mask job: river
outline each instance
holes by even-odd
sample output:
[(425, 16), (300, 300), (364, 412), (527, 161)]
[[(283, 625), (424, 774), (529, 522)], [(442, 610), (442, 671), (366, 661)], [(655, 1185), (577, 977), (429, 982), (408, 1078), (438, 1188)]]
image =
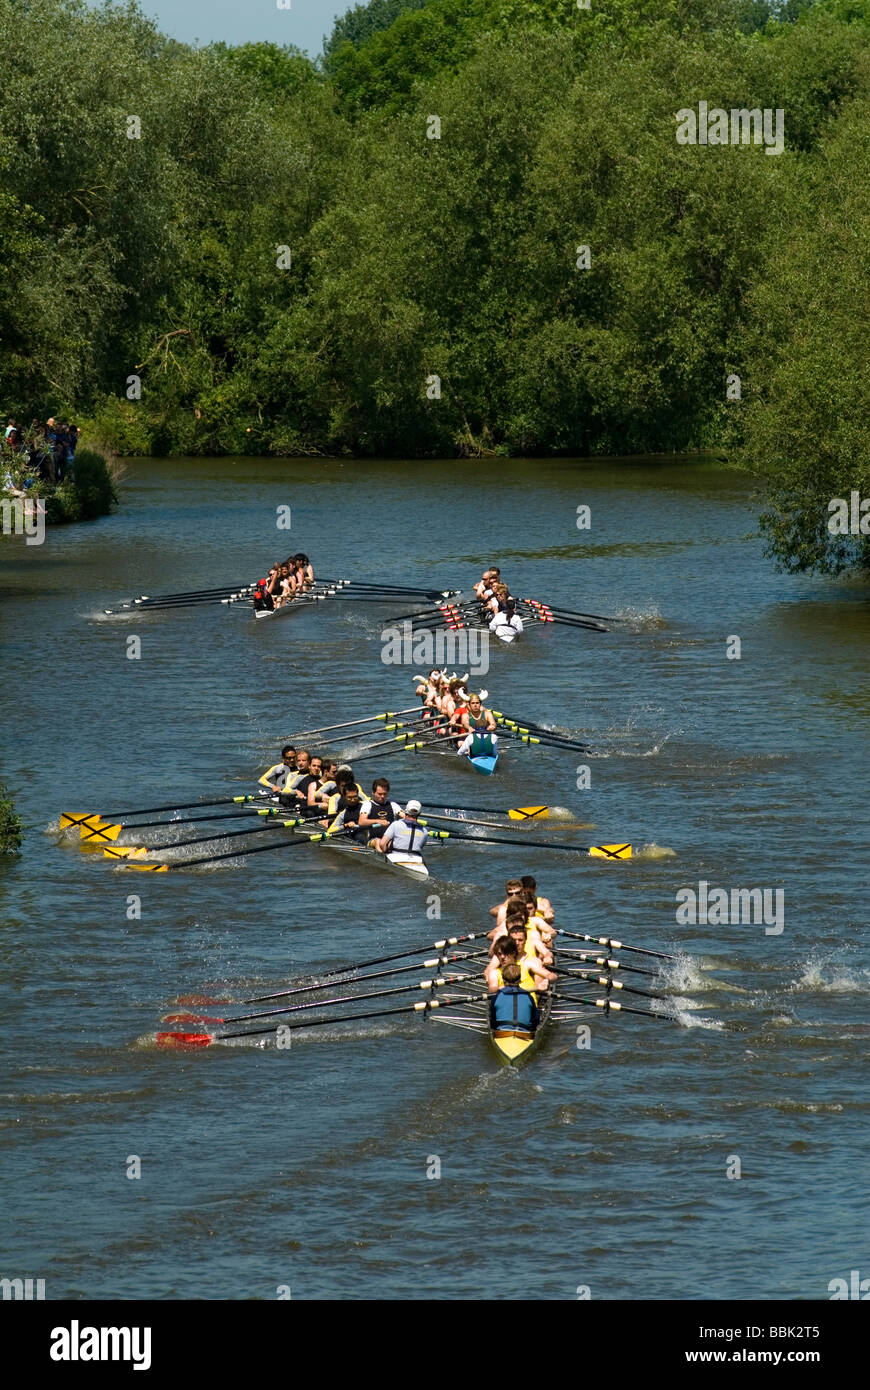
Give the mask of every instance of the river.
[[(3, 776), (27, 825), (22, 858), (0, 866), (5, 1039), (0, 1120), (5, 1276), (45, 1278), (47, 1298), (249, 1298), (460, 1299), (639, 1299), (818, 1299), (859, 1264), (866, 1209), (868, 963), (866, 925), (870, 607), (866, 582), (779, 575), (762, 553), (748, 476), (702, 460), (396, 462), (247, 460), (130, 460), (117, 513), (96, 523), (49, 530), (43, 547), (0, 541)], [(540, 801), (573, 809), (601, 841), (631, 841), (636, 857), (618, 865), (540, 849), (450, 844), (433, 849), (426, 887), (309, 847), (172, 875), (128, 874), (57, 832), (60, 810), (124, 809), (247, 791), (289, 732), (413, 703), (412, 667), (383, 664), (381, 633), (394, 606), (328, 602), (281, 621), (253, 624), (246, 606), (189, 608), (108, 620), (101, 610), (134, 594), (198, 589), (254, 578), (299, 546), (323, 575), (466, 588), (496, 561), (519, 594), (626, 620), (603, 634), (544, 624), (493, 656), (482, 680), (495, 707), (587, 736), (596, 756), (511, 748), (491, 781), (438, 757), (391, 755), (382, 763), (397, 796), (504, 807)], [(289, 1050), (248, 1043), (184, 1052), (156, 1048), (158, 1020), (180, 994), (258, 994), (301, 973), (483, 928), (508, 876), (533, 872), (562, 926), (678, 955), (658, 983), (677, 1003), (680, 1022), (594, 1014), (587, 1046), (572, 1024), (556, 1022), (526, 1068), (501, 1068), (487, 1039), (430, 1022), (386, 1020), (296, 1034)], [(782, 908), (766, 922), (678, 922), (678, 893), (758, 887)], [(523, 837), (566, 838), (546, 822)], [(278, 507), (290, 508), (291, 532), (277, 530)]]

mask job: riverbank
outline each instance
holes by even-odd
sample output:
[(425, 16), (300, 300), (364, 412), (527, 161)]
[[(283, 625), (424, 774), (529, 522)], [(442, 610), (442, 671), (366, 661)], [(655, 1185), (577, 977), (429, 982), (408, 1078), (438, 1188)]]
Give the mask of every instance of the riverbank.
[(1, 535), (25, 535), (34, 544), (45, 525), (57, 525), (93, 519), (108, 514), (119, 501), (115, 483), (121, 471), (117, 463), (94, 449), (79, 449), (62, 482), (56, 483), (36, 476), (32, 460), (3, 448), (0, 452), (0, 507), (2, 511)]

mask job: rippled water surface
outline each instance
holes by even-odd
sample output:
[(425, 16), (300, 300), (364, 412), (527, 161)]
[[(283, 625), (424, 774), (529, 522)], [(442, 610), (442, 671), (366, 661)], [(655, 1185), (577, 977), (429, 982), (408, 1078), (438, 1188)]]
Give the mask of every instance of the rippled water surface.
[[(118, 514), (94, 524), (51, 530), (43, 547), (0, 541), (3, 775), (28, 826), (22, 859), (0, 867), (5, 1041), (0, 1110), (4, 1275), (45, 1277), (47, 1297), (272, 1298), (283, 1284), (298, 1298), (491, 1298), (559, 1298), (572, 1299), (583, 1284), (599, 1299), (827, 1298), (829, 1281), (865, 1261), (869, 961), (866, 942), (870, 605), (862, 582), (780, 576), (763, 556), (746, 476), (699, 463), (147, 461), (129, 464)], [(103, 608), (133, 594), (195, 589), (257, 577), (271, 558), (299, 545), (324, 575), (465, 588), (496, 560), (518, 593), (628, 620), (605, 635), (542, 625), (493, 657), (484, 681), (496, 708), (570, 730), (594, 744), (590, 790), (578, 791), (576, 754), (510, 749), (489, 782), (441, 757), (396, 753), (383, 762), (398, 796), (496, 807), (538, 802), (571, 807), (601, 841), (630, 840), (641, 853), (618, 865), (528, 847), (447, 845), (433, 849), (427, 888), (311, 847), (164, 876), (126, 874), (56, 831), (61, 809), (116, 810), (246, 791), (287, 733), (413, 702), (412, 668), (382, 665), (380, 634), (390, 607), (329, 603), (256, 626), (245, 608), (195, 608), (107, 620)], [(385, 1020), (295, 1035), (290, 1050), (246, 1043), (181, 1053), (155, 1048), (157, 1022), (179, 993), (261, 993), (295, 975), (482, 928), (509, 874), (534, 872), (564, 925), (678, 955), (652, 988), (676, 999), (681, 1023), (594, 1015), (590, 1049), (578, 1048), (574, 1025), (556, 1023), (524, 1070), (501, 1069), (486, 1038), (420, 1021)], [(699, 884), (784, 891), (784, 931), (753, 924), (677, 924), (676, 893)], [(567, 839), (552, 823), (516, 833), (523, 839)], [(276, 530), (277, 506), (292, 507), (292, 536)], [(427, 894), (440, 896), (441, 921), (427, 920)], [(592, 507), (592, 530), (576, 529), (579, 505)], [(129, 636), (141, 638), (141, 659), (127, 659)]]

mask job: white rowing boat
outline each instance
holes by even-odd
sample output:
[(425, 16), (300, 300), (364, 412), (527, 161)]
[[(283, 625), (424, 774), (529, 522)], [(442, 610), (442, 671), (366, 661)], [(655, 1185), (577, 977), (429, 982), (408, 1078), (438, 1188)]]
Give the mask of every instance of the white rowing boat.
[(347, 837), (341, 837), (321, 831), (315, 834), (310, 834), (303, 830), (297, 830), (297, 834), (303, 835), (327, 848), (346, 854), (353, 854), (381, 867), (401, 874), (416, 881), (426, 881), (429, 877), (428, 867), (420, 854), (394, 850), (384, 854), (366, 844), (357, 842)]

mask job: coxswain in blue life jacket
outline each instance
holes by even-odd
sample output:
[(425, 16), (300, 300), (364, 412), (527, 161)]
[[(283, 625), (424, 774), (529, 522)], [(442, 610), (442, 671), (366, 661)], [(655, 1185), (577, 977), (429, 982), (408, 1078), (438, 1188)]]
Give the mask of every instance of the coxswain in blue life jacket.
[(371, 846), (383, 853), (396, 852), (411, 854), (420, 854), (428, 838), (428, 831), (417, 824), (417, 818), (422, 808), (421, 803), (416, 800), (410, 800), (407, 804), (401, 817), (392, 822), (381, 837), (371, 841)]
[(504, 1033), (529, 1037), (533, 1037), (538, 1025), (540, 1014), (534, 992), (520, 987), (521, 969), (519, 964), (515, 961), (504, 964), (501, 972), (504, 983), (490, 999), (490, 1015), (492, 1028), (496, 1036)]

